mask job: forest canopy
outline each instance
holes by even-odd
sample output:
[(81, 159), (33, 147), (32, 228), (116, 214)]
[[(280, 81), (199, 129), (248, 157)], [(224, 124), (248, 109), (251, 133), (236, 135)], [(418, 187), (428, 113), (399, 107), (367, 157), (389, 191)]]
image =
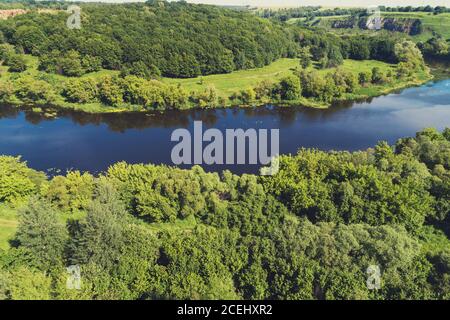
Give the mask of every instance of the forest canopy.
[[(98, 176), (75, 171), (48, 179), (43, 174), (28, 168), (19, 158), (0, 156), (0, 208), (8, 207), (18, 212), (19, 225), (7, 251), (0, 251), (0, 298), (7, 299), (450, 299), (450, 249), (448, 237), (450, 233), (450, 128), (441, 133), (433, 129), (422, 130), (415, 137), (400, 139), (394, 147), (380, 141), (373, 149), (357, 152), (327, 152), (303, 149), (293, 156), (283, 156), (280, 160), (280, 173), (272, 177), (239, 176), (226, 171), (222, 173), (207, 173), (197, 166), (187, 170), (163, 166), (117, 163)], [(366, 285), (366, 269), (373, 264), (380, 267), (383, 283), (380, 290), (369, 290)], [(82, 285), (79, 291), (66, 288), (66, 267), (72, 265), (81, 267)]]
[(33, 11), (2, 22), (0, 28), (4, 38), (25, 52), (40, 56), (41, 69), (49, 71), (59, 65), (53, 61), (74, 51), (81, 56), (77, 60), (82, 65), (84, 59), (98, 58), (102, 67), (109, 69), (118, 69), (132, 68), (139, 64), (151, 70), (159, 70), (163, 75), (173, 77), (193, 77), (203, 74), (226, 73), (236, 70), (264, 66), (279, 58), (295, 55), (294, 45), (290, 37), (282, 27), (249, 14), (212, 6), (192, 5), (182, 2), (164, 2), (163, 5), (139, 4), (115, 5), (95, 5), (83, 4), (81, 12), (82, 27), (78, 30), (72, 30), (66, 27), (66, 21), (69, 15), (64, 10), (46, 14)]

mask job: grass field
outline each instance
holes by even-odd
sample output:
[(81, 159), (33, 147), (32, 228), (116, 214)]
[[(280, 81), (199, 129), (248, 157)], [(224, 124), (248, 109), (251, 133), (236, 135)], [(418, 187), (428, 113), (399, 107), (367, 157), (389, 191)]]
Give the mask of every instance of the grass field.
[(163, 82), (174, 84), (181, 84), (187, 91), (201, 91), (211, 85), (215, 86), (220, 96), (227, 97), (234, 93), (246, 88), (254, 86), (263, 80), (276, 80), (292, 74), (292, 73), (299, 64), (298, 59), (285, 59), (280, 59), (267, 66), (256, 69), (235, 71), (229, 74), (212, 75), (188, 79), (179, 79), (163, 78)]
[(16, 214), (15, 210), (13, 210), (3, 205), (0, 205), (0, 249), (7, 250), (9, 247), (9, 241), (13, 238), (17, 228), (18, 223)]

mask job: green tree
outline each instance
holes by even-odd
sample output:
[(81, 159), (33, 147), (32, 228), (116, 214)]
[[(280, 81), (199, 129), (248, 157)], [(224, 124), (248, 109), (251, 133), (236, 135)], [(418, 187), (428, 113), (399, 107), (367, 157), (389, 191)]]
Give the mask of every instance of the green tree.
[(18, 227), (16, 236), (21, 246), (28, 249), (42, 270), (48, 270), (54, 268), (61, 267), (63, 263), (63, 256), (67, 238), (67, 231), (64, 224), (59, 221), (57, 212), (48, 204), (37, 198), (31, 198), (27, 206), (20, 212), (19, 217), (20, 222)]
[(279, 93), (282, 100), (293, 100), (298, 99), (301, 95), (301, 85), (300, 80), (298, 77), (294, 76), (290, 76), (282, 79), (279, 84)]
[(11, 72), (18, 72), (16, 73), (24, 72), (27, 68), (27, 66), (25, 58), (23, 56), (19, 55), (16, 54), (8, 58), (7, 63), (8, 67), (9, 65), (8, 71)]

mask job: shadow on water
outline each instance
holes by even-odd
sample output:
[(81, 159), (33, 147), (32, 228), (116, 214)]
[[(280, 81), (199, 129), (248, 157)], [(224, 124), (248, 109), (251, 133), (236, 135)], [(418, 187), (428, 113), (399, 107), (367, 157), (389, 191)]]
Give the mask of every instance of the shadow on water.
[[(38, 125), (44, 122), (51, 121), (57, 121), (62, 118), (69, 119), (75, 124), (82, 126), (89, 125), (101, 125), (106, 124), (109, 129), (114, 132), (123, 133), (127, 130), (131, 129), (162, 128), (171, 128), (178, 127), (185, 128), (189, 127), (192, 121), (202, 121), (205, 126), (209, 127), (213, 127), (219, 119), (229, 115), (236, 116), (242, 113), (246, 117), (250, 118), (263, 117), (272, 117), (278, 120), (281, 125), (289, 125), (295, 122), (299, 113), (309, 120), (322, 119), (326, 119), (343, 110), (351, 108), (354, 104), (363, 102), (370, 103), (373, 98), (356, 101), (341, 101), (333, 103), (333, 106), (327, 109), (319, 109), (307, 108), (299, 106), (295, 107), (278, 107), (270, 105), (255, 107), (240, 108), (236, 107), (224, 109), (202, 109), (180, 110), (169, 110), (162, 112), (134, 112), (116, 113), (94, 114), (70, 110), (57, 110), (50, 108), (42, 108), (42, 112), (35, 112), (28, 108), (21, 108), (14, 106), (0, 105), (0, 119), (14, 119), (23, 114), (27, 122), (34, 125)], [(50, 111), (57, 116), (50, 116), (46, 115), (46, 111)]]

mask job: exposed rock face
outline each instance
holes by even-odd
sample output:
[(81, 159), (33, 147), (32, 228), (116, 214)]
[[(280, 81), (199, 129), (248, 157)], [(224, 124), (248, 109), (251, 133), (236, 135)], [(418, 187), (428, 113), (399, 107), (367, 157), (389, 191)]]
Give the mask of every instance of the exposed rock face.
[(382, 20), (383, 27), (384, 29), (392, 31), (396, 31), (406, 33), (410, 35), (416, 35), (421, 33), (422, 31), (422, 22), (418, 19), (403, 19), (399, 21), (399, 20), (392, 18), (386, 18)]
[[(422, 33), (422, 22), (418, 19), (408, 19), (386, 18), (381, 18), (380, 25), (382, 29), (398, 32), (406, 33), (410, 35), (416, 35)], [(358, 21), (352, 18), (345, 20), (336, 20), (331, 23), (332, 28), (352, 28), (359, 27), (360, 29), (371, 30), (376, 30), (376, 22), (374, 19), (362, 18)]]
[(356, 25), (356, 21), (353, 19), (349, 19), (347, 20), (337, 20), (332, 22), (332, 28), (343, 28), (347, 29), (351, 28), (353, 29)]
[(16, 16), (17, 15), (24, 14), (28, 11), (21, 9), (10, 9), (6, 10), (0, 10), (0, 19), (7, 19), (7, 18)]

